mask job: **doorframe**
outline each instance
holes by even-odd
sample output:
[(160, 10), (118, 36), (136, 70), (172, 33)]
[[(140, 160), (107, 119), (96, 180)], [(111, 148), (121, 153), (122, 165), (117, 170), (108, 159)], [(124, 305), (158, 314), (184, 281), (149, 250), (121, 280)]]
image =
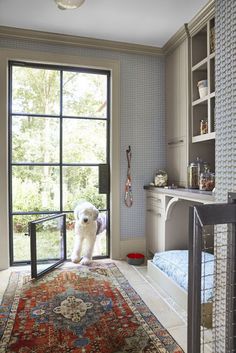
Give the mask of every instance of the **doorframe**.
[[(74, 209), (65, 208), (63, 195), (65, 190), (63, 186), (64, 180), (63, 172), (66, 167), (72, 168), (74, 167), (79, 168), (84, 167), (93, 168), (97, 168), (98, 176), (98, 184), (100, 190), (100, 182), (106, 180), (108, 184), (107, 189), (99, 192), (106, 195), (106, 206), (102, 207), (102, 211), (106, 211), (107, 215), (106, 250), (106, 254), (102, 255), (94, 256), (94, 259), (99, 258), (110, 258), (110, 180), (109, 176), (110, 164), (110, 111), (111, 97), (110, 93), (111, 79), (111, 74), (110, 70), (69, 66), (62, 66), (57, 65), (27, 62), (22, 61), (8, 61), (9, 79), (8, 125), (9, 133), (8, 137), (9, 141), (8, 145), (9, 161), (8, 165), (9, 169), (9, 223), (10, 249), (10, 266), (15, 266), (29, 263), (30, 257), (25, 259), (15, 260), (15, 238), (13, 232), (14, 216), (19, 216), (24, 214), (30, 217), (39, 216), (46, 218), (55, 214), (60, 213), (72, 214)], [(39, 115), (34, 111), (30, 112), (18, 112), (10, 108), (13, 102), (12, 91), (14, 84), (14, 77), (13, 73), (16, 68), (47, 70), (57, 72), (60, 83), (58, 87), (60, 100), (58, 102), (59, 111), (54, 114), (49, 114), (43, 113)], [(14, 134), (13, 129), (13, 123), (15, 118), (20, 117), (33, 116), (33, 120), (39, 121), (46, 118), (51, 121), (56, 120), (59, 124), (58, 129), (60, 133), (59, 143), (58, 147), (59, 151), (59, 156), (57, 161), (48, 161), (40, 163), (33, 161), (27, 161), (13, 160), (13, 153), (12, 146)], [(17, 168), (21, 169), (25, 166), (27, 168), (31, 166), (36, 167), (51, 167), (57, 169), (59, 176), (58, 184), (59, 200), (58, 207), (47, 210), (40, 209), (37, 213), (32, 209), (22, 213), (22, 210), (15, 210), (13, 202), (14, 197), (12, 193), (13, 187), (13, 169)], [(102, 117), (80, 115), (76, 116), (64, 113), (63, 94), (63, 78), (67, 73), (84, 74), (89, 76), (94, 75), (98, 75), (106, 80), (106, 96), (107, 102), (106, 115)], [(64, 159), (63, 146), (64, 133), (63, 126), (72, 119), (78, 122), (89, 122), (92, 124), (99, 121), (105, 123), (106, 137), (105, 136), (106, 156), (105, 162), (73, 161), (69, 162)], [(107, 176), (104, 175), (100, 176), (100, 169), (103, 165), (107, 166), (106, 171)], [(33, 225), (38, 221), (34, 220), (29, 222)], [(34, 261), (31, 254), (31, 262)], [(30, 238), (32, 234), (29, 232)]]
[(8, 61), (22, 61), (65, 66), (69, 66), (102, 69), (111, 71), (111, 95), (110, 118), (110, 255), (111, 259), (120, 259), (120, 65), (119, 61), (105, 59), (86, 57), (82, 57), (78, 55), (67, 55), (17, 49), (0, 49), (0, 93), (0, 154), (0, 233), (1, 250), (0, 263), (0, 270), (8, 268), (10, 263), (9, 254), (9, 217), (8, 178), (8, 79)]

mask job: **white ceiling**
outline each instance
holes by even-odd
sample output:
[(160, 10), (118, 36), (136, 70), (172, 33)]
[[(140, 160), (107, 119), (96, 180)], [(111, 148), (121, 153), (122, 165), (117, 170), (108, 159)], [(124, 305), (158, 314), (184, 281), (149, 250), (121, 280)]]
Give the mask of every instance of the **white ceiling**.
[(0, 25), (58, 33), (69, 34), (78, 36), (132, 43), (162, 47), (167, 41), (184, 23), (189, 22), (194, 15), (209, 1), (205, 0), (85, 0), (85, 2), (79, 9), (73, 10), (59, 10), (53, 0), (0, 0)]

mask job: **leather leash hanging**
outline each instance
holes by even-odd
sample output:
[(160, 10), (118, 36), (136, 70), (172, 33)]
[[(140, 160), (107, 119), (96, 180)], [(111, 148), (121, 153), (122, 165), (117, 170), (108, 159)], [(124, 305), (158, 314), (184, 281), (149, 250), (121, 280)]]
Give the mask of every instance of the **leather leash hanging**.
[(128, 150), (126, 150), (126, 154), (128, 166), (127, 171), (127, 176), (125, 186), (125, 196), (124, 198), (125, 204), (127, 207), (131, 207), (133, 203), (132, 185), (131, 182), (131, 170), (130, 172), (131, 166), (131, 159), (132, 155), (131, 151), (131, 147), (129, 146)]

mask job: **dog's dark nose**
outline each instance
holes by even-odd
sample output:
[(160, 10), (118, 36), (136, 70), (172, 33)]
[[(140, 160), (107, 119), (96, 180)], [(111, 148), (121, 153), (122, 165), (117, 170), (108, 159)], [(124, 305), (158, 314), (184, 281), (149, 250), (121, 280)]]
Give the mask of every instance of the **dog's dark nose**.
[(88, 219), (89, 218), (84, 218), (84, 222), (87, 223)]

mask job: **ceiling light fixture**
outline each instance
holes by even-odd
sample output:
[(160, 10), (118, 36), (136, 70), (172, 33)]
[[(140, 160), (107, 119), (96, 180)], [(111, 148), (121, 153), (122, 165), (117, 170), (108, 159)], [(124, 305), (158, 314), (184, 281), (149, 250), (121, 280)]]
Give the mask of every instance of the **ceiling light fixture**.
[(63, 10), (70, 9), (74, 9), (78, 8), (83, 4), (85, 0), (55, 0), (56, 3), (59, 9)]

